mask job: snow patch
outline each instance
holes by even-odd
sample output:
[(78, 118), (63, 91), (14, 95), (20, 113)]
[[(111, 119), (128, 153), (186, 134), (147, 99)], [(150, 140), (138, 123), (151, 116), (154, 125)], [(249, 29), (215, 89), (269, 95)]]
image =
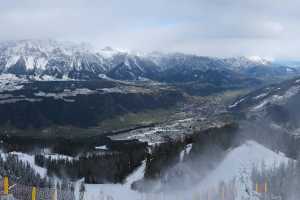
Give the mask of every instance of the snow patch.
[(25, 153), (19, 152), (11, 152), (9, 153), (1, 153), (0, 155), (5, 159), (9, 154), (11, 155), (15, 155), (21, 161), (25, 163), (28, 163), (32, 169), (34, 169), (36, 173), (37, 173), (42, 177), (46, 177), (47, 173), (47, 169), (41, 167), (35, 164), (34, 157), (34, 155), (30, 155)]
[(272, 151), (260, 144), (254, 141), (249, 141), (244, 144), (236, 148), (229, 151), (225, 158), (215, 170), (211, 173), (209, 175), (203, 182), (206, 184), (212, 184), (217, 183), (221, 181), (230, 181), (238, 175), (242, 175), (240, 174), (245, 171), (250, 173), (254, 165), (259, 168), (263, 162), (267, 168), (271, 168), (275, 166), (279, 166), (282, 163), (288, 163), (289, 159), (281, 153), (276, 153)]
[(11, 74), (7, 74), (5, 73), (0, 75), (0, 92), (11, 91), (20, 90), (24, 87), (23, 84), (28, 82), (29, 81), (25, 78), (20, 76), (18, 76)]
[(269, 93), (263, 93), (259, 95), (253, 98), (256, 99), (254, 100), (260, 99), (267, 96)]
[(259, 56), (252, 56), (248, 57), (248, 59), (258, 64), (267, 65), (271, 63), (273, 59), (268, 58), (270, 59), (263, 58)]
[(57, 100), (64, 100), (68, 102), (74, 102), (74, 100), (70, 99), (65, 99), (65, 97), (73, 97), (79, 95), (88, 95), (96, 93), (98, 91), (94, 91), (87, 88), (78, 88), (74, 90), (65, 89), (63, 92), (57, 93), (47, 93), (40, 91), (36, 93), (34, 93), (35, 96), (40, 97), (51, 97)]
[(285, 92), (283, 95), (273, 95), (265, 99), (258, 105), (253, 107), (252, 111), (260, 110), (260, 109), (264, 108), (264, 106), (268, 104), (268, 103), (280, 105), (284, 104), (288, 99), (299, 93), (300, 89), (300, 87), (298, 84), (297, 86), (293, 86), (286, 91)]
[(245, 98), (241, 98), (241, 99), (237, 101), (233, 104), (229, 106), (229, 108), (233, 108), (237, 106), (242, 102), (246, 99)]
[(70, 161), (78, 159), (76, 157), (66, 156), (68, 155), (56, 154), (47, 154), (43, 156), (46, 158), (52, 160), (66, 160)]
[(108, 150), (107, 146), (105, 145), (101, 146), (96, 146), (95, 149), (98, 150)]
[(187, 144), (189, 145), (186, 145), (184, 149), (180, 152), (180, 161), (181, 163), (184, 159), (184, 156), (189, 154), (192, 148), (192, 144)]
[(104, 197), (108, 197), (109, 196), (113, 197), (114, 200), (122, 200), (137, 199), (141, 198), (142, 194), (138, 192), (131, 189), (131, 184), (134, 182), (143, 178), (146, 165), (147, 164), (144, 160), (140, 167), (137, 168), (132, 174), (127, 177), (125, 183), (123, 184), (85, 184), (86, 191), (85, 195), (85, 199), (87, 200), (104, 199)]

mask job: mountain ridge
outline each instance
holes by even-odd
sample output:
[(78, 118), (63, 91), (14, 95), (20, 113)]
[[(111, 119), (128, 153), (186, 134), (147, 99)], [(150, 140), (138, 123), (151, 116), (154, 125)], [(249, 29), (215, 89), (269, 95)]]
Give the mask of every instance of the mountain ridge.
[(272, 62), (261, 59), (253, 59), (244, 57), (228, 58), (219, 58), (200, 56), (191, 54), (177, 53), (151, 53), (143, 54), (120, 50), (106, 47), (98, 51), (94, 50), (91, 45), (83, 43), (78, 44), (69, 42), (60, 42), (53, 40), (21, 40), (17, 41), (0, 42), (0, 73), (10, 73), (20, 75), (29, 75), (37, 77), (50, 76), (61, 79), (65, 77), (73, 79), (96, 79), (100, 77), (104, 74), (111, 78), (123, 80), (137, 80), (145, 78), (158, 81), (169, 81), (169, 73), (175, 73), (182, 76), (185, 72), (194, 73), (194, 71), (200, 71), (205, 72), (208, 70), (222, 71), (227, 70), (247, 76), (252, 77), (256, 75), (263, 76), (271, 76), (285, 74), (289, 75), (294, 73), (298, 73), (298, 70), (287, 66), (281, 66), (273, 65)]

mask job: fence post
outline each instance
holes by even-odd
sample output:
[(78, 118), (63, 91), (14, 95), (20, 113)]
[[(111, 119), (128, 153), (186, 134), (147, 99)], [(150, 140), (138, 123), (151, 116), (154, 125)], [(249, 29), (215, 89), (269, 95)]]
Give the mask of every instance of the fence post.
[(207, 195), (207, 200), (209, 200), (209, 190), (208, 188)]
[(8, 195), (9, 193), (9, 183), (8, 178), (6, 175), (4, 178), (3, 185), (4, 189), (3, 187), (4, 191), (4, 195)]
[(221, 186), (221, 199), (224, 200), (225, 200), (225, 186)]
[(36, 197), (37, 191), (36, 187), (32, 187), (32, 200), (36, 200)]
[(200, 200), (201, 197), (200, 196), (198, 192), (196, 192), (195, 191), (193, 200)]
[(52, 200), (57, 200), (57, 188), (55, 187), (53, 192), (52, 195)]

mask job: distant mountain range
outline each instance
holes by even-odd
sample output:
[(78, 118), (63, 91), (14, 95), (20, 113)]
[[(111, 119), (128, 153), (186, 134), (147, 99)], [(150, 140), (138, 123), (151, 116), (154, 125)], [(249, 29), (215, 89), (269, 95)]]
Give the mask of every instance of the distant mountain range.
[[(107, 47), (99, 51), (94, 51), (90, 45), (56, 41), (52, 40), (24, 40), (4, 42), (0, 43), (0, 138), (9, 136), (30, 135), (40, 137), (73, 137), (73, 135), (106, 134), (116, 130), (120, 131), (157, 123), (155, 112), (167, 112), (166, 116), (175, 110), (184, 108), (181, 114), (185, 112), (198, 115), (197, 111), (204, 113), (216, 105), (215, 95), (228, 90), (228, 100), (237, 94), (254, 91), (239, 99), (230, 106), (230, 110), (238, 114), (238, 119), (246, 119), (247, 125), (245, 129), (250, 131), (249, 135), (253, 135), (255, 128), (270, 124), (270, 133), (274, 132), (273, 128), (299, 135), (299, 101), (300, 81), (297, 79), (277, 85), (265, 85), (299, 75), (300, 69), (278, 64), (256, 57), (217, 58), (178, 53), (164, 53), (156, 52), (145, 54), (132, 53)], [(216, 109), (215, 114), (226, 110), (227, 100), (224, 100), (224, 108)], [(275, 138), (274, 142), (280, 142), (283, 138)], [(290, 141), (285, 141), (286, 149), (290, 145)], [(261, 130), (257, 130), (257, 135), (261, 136)], [(288, 134), (279, 134), (285, 138)], [(125, 121), (127, 115), (132, 117)]]
[(42, 79), (81, 79), (85, 80), (96, 79), (106, 77), (119, 80), (128, 80), (133, 81), (147, 79), (165, 82), (180, 82), (201, 81), (209, 79), (205, 77), (209, 72), (214, 71), (220, 72), (228, 77), (243, 76), (247, 78), (253, 78), (292, 75), (299, 73), (298, 69), (287, 66), (279, 65), (260, 58), (248, 58), (244, 57), (230, 58), (219, 58), (207, 57), (178, 53), (161, 53), (157, 52), (145, 54), (132, 53), (107, 47), (99, 51), (94, 51), (90, 44), (78, 44), (67, 42), (60, 42), (53, 40), (20, 40), (18, 41), (9, 41), (0, 43), (0, 73), (10, 73), (18, 75), (26, 75), (37, 80)]
[(28, 128), (32, 127), (41, 128), (55, 126), (73, 126), (84, 127), (97, 126), (99, 122), (121, 115), (157, 109), (167, 109), (185, 101), (187, 96), (206, 96), (227, 90), (244, 89), (255, 89), (262, 86), (277, 77), (281, 79), (298, 75), (300, 71), (296, 68), (276, 64), (260, 58), (248, 58), (244, 57), (230, 58), (220, 58), (208, 57), (179, 53), (165, 53), (155, 52), (146, 54), (132, 53), (107, 47), (99, 51), (94, 51), (90, 45), (56, 41), (52, 40), (23, 40), (4, 42), (0, 43), (0, 130), (7, 131), (7, 127)]

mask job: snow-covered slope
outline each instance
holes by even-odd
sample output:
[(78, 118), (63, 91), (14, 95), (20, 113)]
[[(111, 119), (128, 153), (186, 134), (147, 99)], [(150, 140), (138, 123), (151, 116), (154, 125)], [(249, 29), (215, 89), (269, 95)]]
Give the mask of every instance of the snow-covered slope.
[(43, 75), (48, 75), (58, 77), (68, 76), (77, 78), (84, 77), (83, 75), (79, 76), (76, 72), (80, 72), (96, 76), (100, 73), (106, 72), (109, 68), (108, 64), (112, 56), (120, 53), (107, 48), (97, 53), (87, 44), (79, 44), (67, 42), (60, 42), (52, 40), (23, 40), (19, 41), (12, 41), (0, 43), (0, 68), (1, 72), (18, 74)]
[[(75, 61), (79, 58), (75, 56), (79, 54), (83, 55), (87, 55), (91, 53), (90, 48), (85, 44), (76, 44), (64, 42), (59, 42), (52, 40), (23, 40), (19, 41), (13, 41), (5, 42), (0, 44), (0, 54), (1, 64), (2, 70), (7, 71), (11, 70), (19, 61), (20, 65), (23, 60), (26, 70), (33, 70), (35, 69), (44, 70), (50, 67), (52, 60), (59, 60), (62, 62), (66, 62), (71, 65), (72, 64), (76, 64)], [(69, 59), (73, 57), (74, 61)]]
[(47, 169), (41, 167), (35, 164), (34, 157), (34, 155), (32, 155), (20, 152), (16, 152), (4, 153), (0, 151), (0, 158), (1, 156), (4, 160), (9, 155), (13, 155), (17, 157), (21, 162), (29, 164), (30, 167), (38, 174), (42, 177), (46, 177), (47, 173)]
[[(256, 126), (260, 125), (265, 132), (274, 133), (274, 131), (280, 131), (282, 134), (287, 133), (291, 133), (299, 128), (300, 120), (299, 99), (300, 101), (300, 78), (295, 79), (289, 80), (281, 83), (268, 86), (255, 91), (248, 94), (238, 99), (229, 106), (229, 110), (230, 109), (236, 112), (241, 112), (245, 114), (246, 118), (245, 122), (251, 122), (248, 124), (256, 124)], [(268, 128), (268, 131), (265, 130)]]
[(17, 77), (16, 75), (12, 74), (0, 74), (0, 92), (9, 91), (14, 91), (22, 89), (24, 86), (23, 84), (28, 82), (28, 80), (22, 77)]
[(128, 176), (124, 184), (99, 184), (101, 185), (93, 184), (87, 184), (85, 185), (86, 189), (85, 198), (87, 200), (101, 199), (105, 199), (109, 197), (113, 197), (114, 200), (123, 200), (136, 199), (140, 199), (143, 195), (139, 193), (138, 192), (131, 189), (131, 185), (133, 182), (143, 178), (146, 165), (145, 161), (144, 161), (141, 166), (136, 169), (132, 174)]
[(279, 166), (282, 163), (286, 163), (290, 160), (283, 154), (274, 152), (260, 144), (254, 141), (249, 141), (236, 148), (229, 150), (227, 154), (224, 159), (213, 172), (209, 174), (201, 184), (205, 183), (205, 185), (212, 185), (217, 183), (221, 181), (229, 181), (236, 177), (243, 176), (245, 173), (249, 175), (251, 170), (254, 166), (260, 168), (264, 164), (266, 168), (271, 168), (275, 166)]
[(282, 163), (288, 163), (289, 159), (285, 155), (280, 153), (276, 153), (261, 145), (254, 141), (248, 141), (242, 145), (229, 151), (223, 161), (219, 164), (217, 168), (212, 171), (196, 188), (201, 188), (201, 190), (209, 189), (217, 186), (221, 181), (228, 182), (227, 183), (234, 179), (236, 184), (237, 194), (238, 199), (248, 198), (252, 199), (256, 199), (250, 178), (253, 167), (260, 169), (263, 164), (266, 169), (270, 169), (274, 167), (278, 166)]
[(298, 98), (298, 96), (300, 92), (300, 79), (296, 77), (296, 79), (289, 80), (278, 84), (268, 86), (255, 91), (250, 93), (245, 96), (240, 98), (233, 103), (230, 107), (230, 108), (235, 109), (246, 109), (254, 111), (258, 111), (266, 109), (268, 106), (273, 105), (279, 105), (283, 106), (288, 103), (288, 102), (294, 98)]
[[(173, 191), (163, 194), (162, 193), (154, 195), (143, 195), (130, 189), (129, 184), (130, 183), (143, 177), (143, 171), (145, 166), (143, 165), (126, 180), (132, 180), (127, 182), (127, 184), (122, 185), (118, 184), (90, 185), (86, 185), (87, 189), (87, 199), (89, 200), (103, 196), (110, 196), (117, 200), (123, 200), (147, 198), (163, 199), (167, 200), (176, 199), (194, 199), (199, 194), (205, 194), (209, 189), (214, 188), (219, 185), (222, 181), (229, 182), (234, 179), (236, 180), (237, 200), (241, 200), (244, 198), (251, 200), (256, 200), (253, 190), (250, 178), (252, 167), (257, 166), (259, 169), (263, 162), (265, 167), (265, 168), (269, 169), (282, 163), (286, 163), (290, 160), (281, 153), (276, 153), (261, 145), (253, 141), (249, 141), (235, 148), (228, 150), (227, 154), (218, 166), (212, 172), (208, 174), (206, 178), (198, 184), (190, 187), (190, 189), (183, 191)], [(249, 193), (245, 192), (247, 188)]]
[(131, 54), (123, 50), (112, 49), (111, 47), (106, 47), (96, 52), (89, 44), (79, 44), (68, 42), (60, 42), (53, 40), (22, 40), (18, 41), (11, 41), (0, 43), (0, 72), (5, 73), (10, 73), (22, 75), (30, 75), (43, 79), (44, 76), (52, 76), (58, 78), (69, 77), (67, 78), (83, 79), (98, 78), (100, 74), (107, 74), (109, 71), (112, 78), (123, 79), (136, 79), (140, 76), (151, 76), (146, 73), (153, 72), (155, 68), (150, 60), (143, 57), (139, 57), (135, 54)]
[(252, 77), (268, 77), (279, 76), (294, 75), (298, 73), (298, 70), (294, 68), (289, 66), (276, 64), (269, 60), (262, 58), (258, 56), (252, 56), (250, 57), (240, 57), (226, 58), (221, 60), (228, 68), (232, 70), (243, 74)]
[[(171, 75), (174, 77), (187, 74), (194, 74), (195, 71), (220, 70), (228, 69), (237, 72), (248, 70), (246, 74), (258, 74), (263, 75), (283, 73), (288, 68), (277, 68), (273, 70), (272, 63), (263, 59), (242, 57), (225, 59), (199, 56), (180, 53), (158, 53), (158, 52), (146, 54), (140, 53), (134, 53), (118, 49), (114, 49), (110, 47), (106, 47), (96, 52), (89, 44), (79, 44), (68, 42), (61, 42), (53, 40), (21, 40), (19, 41), (10, 41), (0, 43), (0, 73), (7, 73), (32, 75), (37, 79), (41, 79), (45, 76), (51, 76), (57, 78), (87, 79), (96, 78), (104, 74), (112, 78), (124, 80), (136, 80), (142, 78), (148, 78), (156, 80), (169, 80), (166, 76)], [(296, 71), (289, 67), (291, 73)], [(259, 69), (255, 68), (259, 65)]]
[[(199, 194), (205, 194), (213, 188), (215, 188), (222, 182), (228, 183), (235, 179), (236, 200), (241, 200), (246, 199), (253, 200), (257, 199), (252, 187), (252, 184), (250, 179), (251, 171), (254, 166), (259, 169), (263, 164), (265, 169), (269, 169), (278, 166), (282, 163), (287, 163), (291, 160), (281, 153), (274, 152), (260, 144), (254, 141), (248, 141), (243, 144), (233, 149), (229, 149), (226, 155), (216, 168), (211, 171), (200, 183), (193, 185), (186, 190), (182, 191), (175, 190), (170, 192), (155, 194), (143, 194), (131, 189), (131, 184), (134, 182), (143, 178), (146, 165), (145, 161), (130, 175), (127, 178), (124, 184), (96, 184), (92, 185), (88, 184), (85, 185), (86, 189), (85, 196), (85, 200), (91, 200), (111, 197), (115, 200), (144, 199), (159, 199), (170, 200), (174, 198), (192, 200)], [(35, 165), (33, 156), (26, 154), (15, 152), (10, 153), (16, 155), (21, 161), (26, 162), (43, 177), (46, 175), (46, 169), (39, 167)], [(3, 158), (7, 154), (1, 153)], [(188, 146), (189, 149), (192, 146)]]
[(239, 69), (243, 69), (255, 66), (269, 66), (272, 64), (271, 61), (269, 61), (265, 59), (256, 56), (254, 57), (241, 57), (229, 58), (223, 59), (223, 62), (227, 64), (232, 68), (236, 70)]
[(184, 192), (180, 191), (177, 192), (175, 191), (170, 194), (168, 199), (179, 197), (186, 199), (195, 199), (196, 194), (207, 195), (208, 190), (211, 192), (218, 187), (221, 182), (229, 183), (234, 180), (235, 184), (236, 196), (236, 200), (244, 200), (242, 199), (256, 200), (255, 192), (254, 192), (250, 178), (253, 167), (260, 169), (263, 164), (266, 169), (270, 169), (274, 167), (278, 166), (282, 163), (287, 163), (291, 160), (283, 154), (274, 152), (260, 144), (254, 141), (248, 141), (243, 144), (235, 148), (228, 150), (228, 151), (224, 159), (220, 162), (218, 166), (209, 173), (201, 182), (196, 185), (191, 186), (190, 189)]

